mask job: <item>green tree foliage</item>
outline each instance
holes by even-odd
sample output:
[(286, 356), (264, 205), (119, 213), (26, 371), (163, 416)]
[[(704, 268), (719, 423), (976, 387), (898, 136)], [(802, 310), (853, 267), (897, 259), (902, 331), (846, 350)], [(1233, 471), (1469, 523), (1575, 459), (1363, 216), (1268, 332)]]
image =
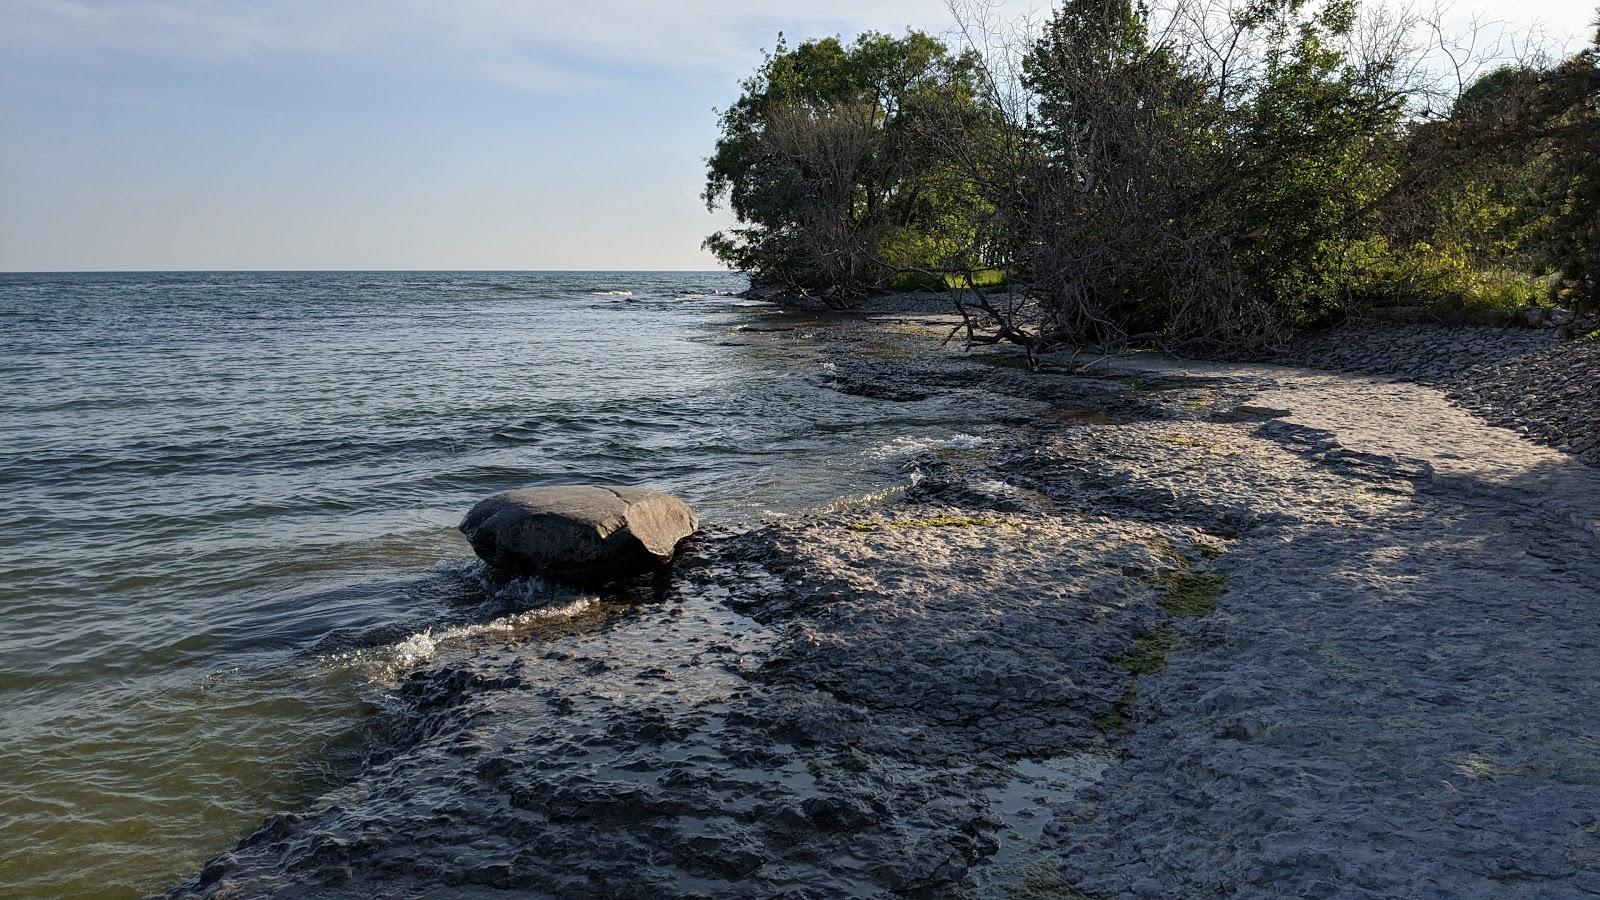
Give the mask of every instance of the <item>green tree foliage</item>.
[(1351, 248), (1371, 233), (1374, 205), (1393, 183), (1392, 153), (1404, 98), (1387, 89), (1383, 74), (1353, 63), (1342, 43), (1354, 23), (1354, 3), (1343, 0), (1326, 4), (1315, 18), (1274, 23), (1265, 68), (1258, 83), (1249, 84), (1238, 112), (1245, 126), (1232, 132), (1242, 164), (1222, 201), (1232, 213), (1240, 264), (1251, 280), (1251, 291), (1280, 307), (1288, 324), (1299, 324), (1327, 315), (1338, 300)]
[(1539, 77), (1523, 88), (1527, 104), (1519, 111), (1504, 111), (1504, 104), (1495, 104), (1500, 121), (1487, 133), (1502, 146), (1539, 159), (1542, 165), (1541, 189), (1532, 230), (1548, 265), (1556, 271), (1558, 299), (1600, 308), (1600, 21), (1592, 45)]
[(1034, 337), (1040, 343), (1072, 338), (1100, 344), (1138, 330), (1159, 330), (1163, 316), (1150, 303), (1189, 269), (1189, 248), (1205, 241), (1202, 203), (1196, 204), (1189, 178), (1218, 154), (1204, 144), (1205, 123), (1215, 115), (1199, 83), (1185, 75), (1164, 48), (1150, 46), (1145, 12), (1125, 0), (1070, 0), (1059, 9), (1024, 62), (1024, 83), (1037, 99), (1025, 127), (1036, 140), (1036, 156), (1022, 161), (1025, 187), (1006, 212), (1022, 220), (1007, 231), (1017, 242), (1005, 250), (1005, 261), (1032, 283), (1042, 303)]
[(1465, 89), (1443, 119), (1412, 124), (1397, 154), (1404, 175), (1385, 207), (1380, 252), (1374, 255), (1367, 273), (1376, 291), (1399, 290), (1439, 305), (1525, 305), (1538, 297), (1538, 283), (1548, 284), (1554, 302), (1593, 307), (1600, 299), (1600, 36), (1594, 45), (1552, 67), (1506, 66), (1490, 71)]
[[(1026, 63), (1027, 85), (1039, 99), (1026, 127), (1040, 135), (1043, 151), (1027, 198), (1028, 239), (1017, 248), (1015, 266), (1036, 291), (1044, 314), (1030, 336), (1040, 348), (1062, 343), (1118, 344), (1137, 337), (1173, 348), (1251, 349), (1271, 343), (1334, 309), (1349, 250), (1369, 232), (1373, 205), (1392, 179), (1387, 153), (1403, 106), (1379, 70), (1352, 62), (1343, 48), (1355, 17), (1352, 2), (1332, 0), (1305, 14), (1297, 3), (1261, 5), (1210, 26), (1210, 32), (1152, 37), (1149, 12), (1130, 0), (1068, 0), (1057, 11)], [(1200, 43), (1249, 49), (1220, 60), (1197, 51)]]
[(971, 54), (953, 54), (938, 40), (913, 30), (901, 38), (868, 32), (847, 46), (836, 38), (809, 41), (791, 49), (782, 41), (743, 86), (742, 94), (721, 116), (722, 134), (709, 161), (704, 199), (711, 208), (726, 201), (740, 226), (711, 236), (705, 245), (726, 264), (751, 273), (756, 280), (822, 293), (843, 305), (868, 290), (886, 285), (898, 271), (939, 268), (971, 240), (971, 191), (932, 150), (926, 135), (933, 122), (976, 112), (977, 59)]
[(1063, 345), (1153, 344), (1176, 350), (1257, 352), (1361, 303), (1418, 299), (1436, 305), (1522, 306), (1548, 284), (1559, 301), (1594, 305), (1600, 295), (1600, 42), (1554, 66), (1513, 66), (1491, 71), (1438, 113), (1423, 112), (1403, 20), (1361, 17), (1355, 0), (1174, 0), (1153, 13), (1146, 0), (1062, 0), (1025, 47), (1012, 47), (1012, 79), (922, 33), (778, 45), (724, 113), (704, 196), (709, 206), (727, 202), (740, 224), (706, 241), (721, 260), (764, 281), (822, 294), (841, 303), (919, 273), (954, 284), (980, 270), (1022, 287), (995, 300), (978, 291), (962, 302), (970, 340), (1017, 342), (1033, 352)]

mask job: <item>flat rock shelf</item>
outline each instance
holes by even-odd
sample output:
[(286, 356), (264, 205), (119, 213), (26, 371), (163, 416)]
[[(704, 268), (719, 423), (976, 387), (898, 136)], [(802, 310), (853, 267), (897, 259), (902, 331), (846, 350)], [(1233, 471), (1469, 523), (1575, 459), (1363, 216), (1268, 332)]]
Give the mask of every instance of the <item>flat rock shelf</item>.
[(1372, 375), (1386, 375), (1440, 388), (1452, 401), (1481, 415), (1485, 420), (1574, 455), (1590, 465), (1600, 467), (1600, 340), (1563, 339), (1548, 331), (1430, 325), (1354, 324), (1305, 340), (1282, 356), (1284, 362)]
[(785, 519), (710, 527), (679, 561), (662, 596), (631, 605), (605, 600), (590, 617), (439, 659), (404, 682), (392, 736), (359, 778), (298, 813), (276, 816), (173, 895), (521, 893), (537, 896), (1333, 896), (1582, 897), (1600, 892), (1600, 474), (1568, 455), (1484, 422), (1429, 385), (1282, 366), (1189, 363), (1142, 357), (1095, 360), (1084, 374), (1025, 374), (1010, 355), (941, 350), (949, 318), (906, 312), (851, 321), (794, 314), (792, 330), (730, 333), (730, 340), (810, 349), (811, 376), (848, 392), (903, 400), (954, 393), (1000, 409), (992, 426), (906, 455), (904, 487)]

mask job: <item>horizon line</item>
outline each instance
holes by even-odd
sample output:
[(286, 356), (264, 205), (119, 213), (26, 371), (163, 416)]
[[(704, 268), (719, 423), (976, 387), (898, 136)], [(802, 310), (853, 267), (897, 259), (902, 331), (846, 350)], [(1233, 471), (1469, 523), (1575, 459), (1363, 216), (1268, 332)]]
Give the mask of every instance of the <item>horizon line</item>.
[(630, 269), (622, 268), (505, 269), (491, 268), (404, 268), (296, 269), (292, 268), (276, 269), (198, 269), (135, 268), (131, 269), (116, 269), (0, 270), (0, 275), (120, 274), (317, 274), (458, 273), (523, 274), (617, 273), (654, 274), (658, 273), (741, 274), (735, 270), (724, 268), (703, 269), (677, 268)]

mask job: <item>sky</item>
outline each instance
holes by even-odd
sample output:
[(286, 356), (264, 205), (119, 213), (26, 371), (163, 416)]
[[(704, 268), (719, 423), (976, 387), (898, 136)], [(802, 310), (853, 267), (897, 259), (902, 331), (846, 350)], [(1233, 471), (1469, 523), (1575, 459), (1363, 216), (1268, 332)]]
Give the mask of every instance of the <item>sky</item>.
[[(792, 39), (914, 27), (939, 33), (951, 24), (942, 0), (9, 0), (0, 0), (0, 271), (179, 269), (707, 269), (716, 266), (699, 242), (729, 220), (700, 201), (705, 159), (717, 135), (715, 108), (728, 103), (781, 29)], [(1584, 0), (1461, 0), (1453, 13), (1542, 28), (1559, 44), (1577, 50), (1596, 9)]]

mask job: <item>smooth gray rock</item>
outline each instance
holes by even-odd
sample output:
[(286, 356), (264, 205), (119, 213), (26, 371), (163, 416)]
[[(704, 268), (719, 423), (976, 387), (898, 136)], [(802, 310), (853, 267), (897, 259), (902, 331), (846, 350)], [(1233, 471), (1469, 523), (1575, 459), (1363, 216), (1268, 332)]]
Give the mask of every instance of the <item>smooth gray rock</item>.
[(478, 556), (494, 569), (516, 575), (534, 575), (582, 585), (602, 584), (658, 568), (670, 561), (679, 542), (698, 529), (698, 518), (686, 504), (669, 494), (641, 488), (588, 485), (519, 489), (489, 497), (474, 506), (459, 526)]

